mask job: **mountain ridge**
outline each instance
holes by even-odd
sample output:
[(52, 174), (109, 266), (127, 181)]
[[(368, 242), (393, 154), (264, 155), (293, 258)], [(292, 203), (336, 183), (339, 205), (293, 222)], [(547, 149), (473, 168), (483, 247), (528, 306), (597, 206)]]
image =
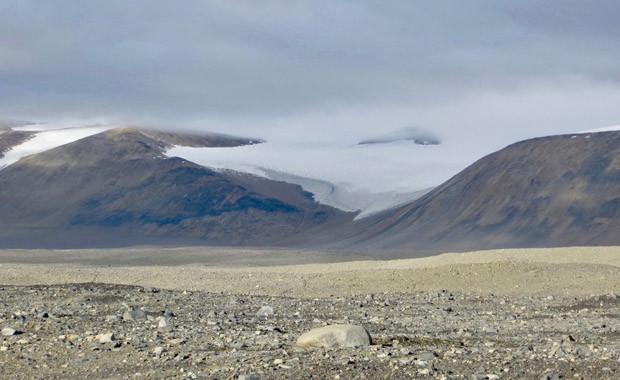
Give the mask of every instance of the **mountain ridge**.
[[(520, 141), (482, 158), (421, 198), (391, 211), (385, 212), (357, 227), (356, 233), (351, 233), (347, 244), (362, 245), (384, 249), (401, 249), (405, 248), (455, 250), (482, 249), (511, 247), (589, 245), (620, 245), (620, 179), (620, 132), (605, 132), (550, 136)], [(360, 237), (359, 230), (367, 230)]]
[[(67, 236), (67, 245), (86, 244), (90, 240), (102, 243), (100, 237), (88, 235), (109, 234), (116, 239), (140, 242), (140, 236), (145, 240), (200, 240), (208, 244), (234, 245), (243, 244), (274, 244), (316, 224), (324, 223), (331, 216), (349, 218), (348, 214), (315, 203), (300, 187), (275, 181), (268, 186), (259, 186), (262, 179), (253, 177), (243, 185), (231, 174), (218, 172), (177, 157), (168, 157), (163, 153), (167, 147), (189, 139), (185, 142), (213, 146), (236, 146), (241, 143), (252, 143), (252, 140), (218, 136), (215, 140), (199, 136), (190, 139), (187, 135), (153, 132), (130, 128), (121, 128), (107, 131), (37, 154), (25, 157), (0, 171), (0, 220), (5, 221), (0, 232), (0, 244), (12, 241), (14, 246), (20, 240), (14, 236), (16, 226), (30, 226), (36, 231), (27, 243), (57, 241), (54, 231)], [(87, 231), (79, 236), (70, 236), (72, 231)], [(283, 200), (279, 199), (286, 193), (294, 194)], [(247, 189), (254, 180), (253, 191)], [(27, 232), (21, 239), (28, 239)]]
[(520, 141), (482, 158), (417, 200), (356, 220), (356, 214), (317, 203), (312, 195), (300, 186), (231, 170), (215, 170), (178, 157), (167, 156), (170, 146), (232, 147), (260, 143), (260, 140), (221, 135), (193, 135), (125, 127), (110, 130), (24, 158), (0, 171), (0, 246), (10, 247), (29, 246), (112, 246), (152, 244), (229, 245), (333, 248), (364, 250), (394, 250), (423, 252), (454, 251), (517, 247), (547, 247), (589, 245), (620, 245), (620, 145), (620, 131), (551, 136)]

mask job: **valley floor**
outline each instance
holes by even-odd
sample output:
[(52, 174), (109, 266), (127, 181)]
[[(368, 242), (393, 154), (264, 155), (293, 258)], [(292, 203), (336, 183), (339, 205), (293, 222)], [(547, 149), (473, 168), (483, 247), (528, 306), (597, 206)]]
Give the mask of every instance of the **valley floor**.
[[(119, 250), (61, 251), (0, 250), (0, 327), (10, 329), (0, 337), (0, 371), (5, 378), (187, 378), (234, 379), (246, 374), (261, 379), (310, 378), (389, 378), (484, 379), (543, 378), (620, 379), (620, 247), (507, 250), (446, 254), (414, 259), (380, 260), (367, 253), (363, 261), (353, 261), (355, 253), (209, 248), (143, 248)], [(365, 326), (372, 336), (373, 345), (357, 349), (313, 350), (297, 348), (294, 341), (304, 332), (319, 325), (349, 323)], [(127, 310), (143, 310), (145, 315), (127, 319)], [(273, 309), (273, 315), (259, 313), (265, 304)], [(11, 329), (23, 334), (10, 335)]]
[[(208, 247), (167, 248), (145, 247), (128, 249), (68, 250), (0, 250), (0, 284), (23, 285), (92, 282), (147, 286), (183, 290), (203, 290), (238, 294), (283, 295), (307, 298), (375, 293), (405, 293), (415, 291), (443, 290), (502, 295), (589, 295), (620, 294), (620, 247), (581, 247), (542, 249), (512, 249), (444, 254), (418, 258), (381, 260), (381, 254), (330, 251), (214, 248)], [(383, 257), (405, 256), (407, 253), (385, 253)]]

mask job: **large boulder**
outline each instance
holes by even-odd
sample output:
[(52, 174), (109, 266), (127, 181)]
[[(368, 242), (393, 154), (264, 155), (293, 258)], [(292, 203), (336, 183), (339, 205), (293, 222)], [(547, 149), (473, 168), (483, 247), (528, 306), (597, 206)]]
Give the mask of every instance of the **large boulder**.
[(356, 325), (345, 324), (341, 325), (331, 325), (311, 330), (301, 335), (297, 341), (297, 345), (302, 347), (317, 348), (350, 348), (363, 346), (367, 346), (371, 344), (371, 337), (369, 333), (364, 327)]

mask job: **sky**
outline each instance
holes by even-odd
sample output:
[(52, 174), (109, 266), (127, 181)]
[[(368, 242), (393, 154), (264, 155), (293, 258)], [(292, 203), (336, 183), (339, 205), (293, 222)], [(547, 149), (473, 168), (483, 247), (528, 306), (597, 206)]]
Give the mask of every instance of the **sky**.
[(4, 119), (30, 119), (43, 120), (74, 118), (228, 131), (271, 138), (304, 133), (319, 139), (327, 129), (334, 136), (370, 137), (413, 126), (443, 134), (466, 135), (481, 132), (502, 135), (502, 142), (522, 137), (620, 124), (620, 76), (619, 72), (620, 2), (612, 0), (435, 1), (403, 1), (187, 0), (183, 1), (139, 0), (74, 1), (70, 0), (0, 0), (0, 117)]
[(215, 131), (274, 140), (324, 143), (334, 141), (350, 143), (415, 127), (437, 134), (441, 139), (468, 140), (473, 136), (493, 142), (488, 149), (529, 137), (620, 125), (620, 46), (619, 2), (613, 0), (433, 1), (403, 1), (187, 0), (183, 1), (139, 0), (74, 1), (70, 0), (0, 0), (0, 119), (44, 121), (72, 119)]

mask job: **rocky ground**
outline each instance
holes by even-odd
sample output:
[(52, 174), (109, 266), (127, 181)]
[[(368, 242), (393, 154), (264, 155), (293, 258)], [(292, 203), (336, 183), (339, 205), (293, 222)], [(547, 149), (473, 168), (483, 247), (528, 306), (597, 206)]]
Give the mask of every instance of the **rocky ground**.
[[(59, 379), (80, 378), (289, 379), (395, 379), (418, 378), (450, 379), (620, 379), (620, 297), (615, 295), (577, 296), (519, 296), (433, 291), (312, 298), (241, 295), (203, 291), (172, 290), (100, 283), (81, 283), (60, 285), (0, 286), (0, 371), (2, 379), (51, 378)], [(351, 324), (365, 326), (372, 338), (372, 344), (364, 347), (339, 349), (301, 348), (295, 344), (299, 336), (310, 329), (330, 324)]]
[[(430, 257), (390, 261), (383, 252), (365, 254), (292, 250), (145, 247), (137, 249), (68, 251), (28, 250), (0, 251), (0, 379), (65, 379), (88, 378), (130, 379), (191, 378), (220, 379), (545, 379), (620, 379), (620, 247), (507, 250), (445, 254)], [(362, 326), (350, 331), (370, 333), (337, 342), (345, 346), (353, 341), (361, 347), (303, 348), (298, 343), (315, 344), (306, 332), (325, 326), (344, 325)]]

